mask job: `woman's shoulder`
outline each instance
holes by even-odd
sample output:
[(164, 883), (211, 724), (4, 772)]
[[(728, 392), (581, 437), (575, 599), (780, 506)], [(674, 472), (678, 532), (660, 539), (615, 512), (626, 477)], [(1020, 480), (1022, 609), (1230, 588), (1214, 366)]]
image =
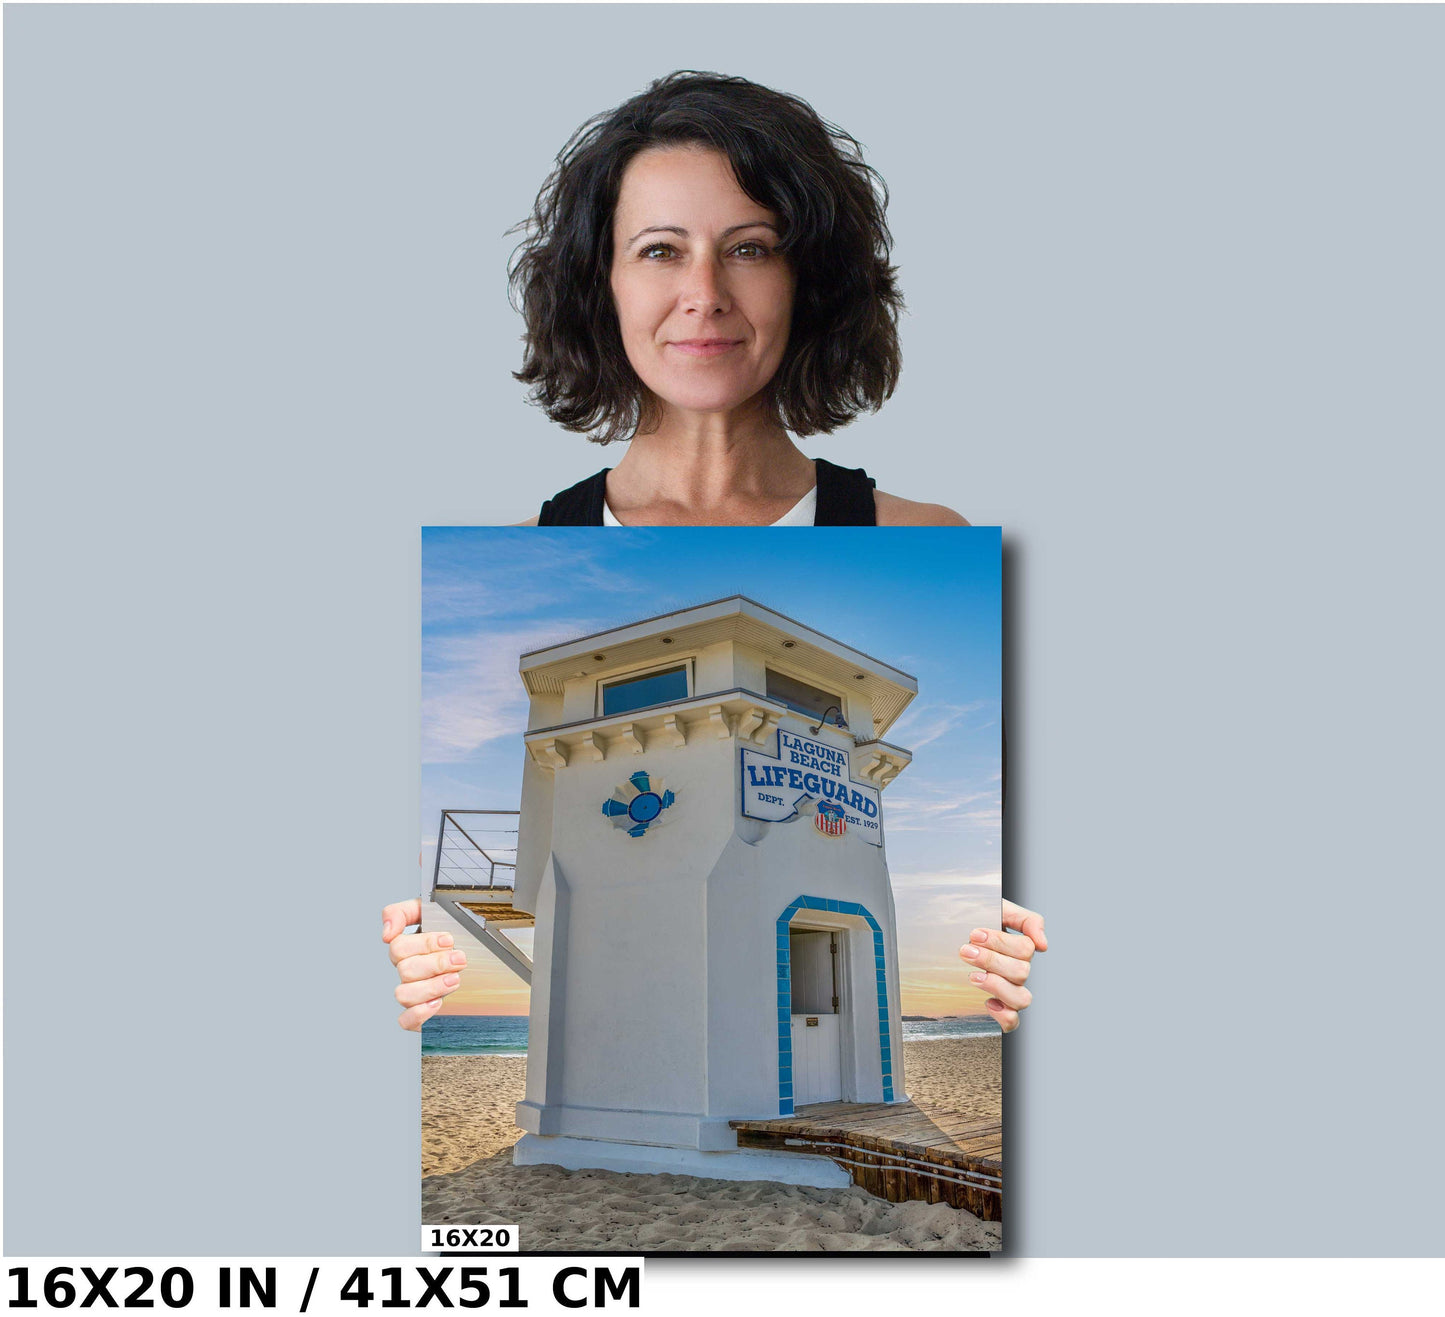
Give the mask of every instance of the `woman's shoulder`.
[(967, 526), (971, 524), (957, 512), (943, 505), (913, 501), (879, 491), (875, 491), (874, 495), (877, 524), (883, 526)]

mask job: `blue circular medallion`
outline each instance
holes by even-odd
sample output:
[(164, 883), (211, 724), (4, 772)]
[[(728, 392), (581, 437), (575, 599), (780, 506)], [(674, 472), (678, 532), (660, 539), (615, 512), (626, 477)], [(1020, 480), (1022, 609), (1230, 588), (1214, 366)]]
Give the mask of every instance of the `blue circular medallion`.
[(628, 806), (628, 816), (637, 823), (649, 823), (657, 818), (661, 812), (662, 806), (661, 798), (655, 792), (644, 792), (635, 797)]

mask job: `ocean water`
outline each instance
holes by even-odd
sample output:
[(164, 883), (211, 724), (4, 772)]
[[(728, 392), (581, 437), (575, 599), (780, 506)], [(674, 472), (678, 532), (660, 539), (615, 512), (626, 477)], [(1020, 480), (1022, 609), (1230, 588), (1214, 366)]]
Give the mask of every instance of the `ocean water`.
[(422, 1055), (484, 1055), (525, 1056), (527, 1051), (528, 1020), (525, 1016), (438, 1015), (425, 1021), (422, 1030)]
[[(529, 1022), (525, 1016), (440, 1015), (424, 1022), (422, 1033), (423, 1055), (526, 1055)], [(904, 1041), (934, 1041), (996, 1035), (1000, 1032), (992, 1017), (969, 1016), (925, 1021), (903, 1021)]]
[(1002, 1033), (995, 1020), (989, 1016), (965, 1016), (923, 1021), (903, 1020), (903, 1041), (938, 1041), (985, 1036), (997, 1036)]

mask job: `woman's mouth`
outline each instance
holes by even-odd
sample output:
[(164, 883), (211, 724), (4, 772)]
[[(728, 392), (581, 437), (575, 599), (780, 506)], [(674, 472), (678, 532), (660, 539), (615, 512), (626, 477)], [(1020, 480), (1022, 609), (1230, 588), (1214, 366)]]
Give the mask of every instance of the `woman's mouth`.
[(667, 345), (686, 355), (705, 358), (721, 355), (742, 345), (743, 340), (719, 338), (708, 338), (670, 341)]

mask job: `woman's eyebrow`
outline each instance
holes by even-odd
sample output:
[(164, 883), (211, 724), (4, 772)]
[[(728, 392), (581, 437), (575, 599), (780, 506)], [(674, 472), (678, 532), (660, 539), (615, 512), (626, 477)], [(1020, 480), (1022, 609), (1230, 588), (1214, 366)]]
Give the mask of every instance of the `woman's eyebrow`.
[[(671, 225), (657, 225), (645, 228), (627, 240), (629, 245), (642, 237), (652, 233), (669, 233), (685, 238), (690, 236), (688, 231), (683, 227)], [(756, 220), (731, 226), (722, 232), (721, 237), (725, 238), (739, 231), (751, 228), (760, 227), (769, 229), (780, 236), (780, 231), (777, 226), (766, 220)]]
[(768, 221), (762, 220), (756, 220), (732, 226), (724, 230), (721, 236), (725, 238), (739, 231), (751, 228), (760, 227), (767, 228), (780, 237), (780, 231), (777, 226)]

